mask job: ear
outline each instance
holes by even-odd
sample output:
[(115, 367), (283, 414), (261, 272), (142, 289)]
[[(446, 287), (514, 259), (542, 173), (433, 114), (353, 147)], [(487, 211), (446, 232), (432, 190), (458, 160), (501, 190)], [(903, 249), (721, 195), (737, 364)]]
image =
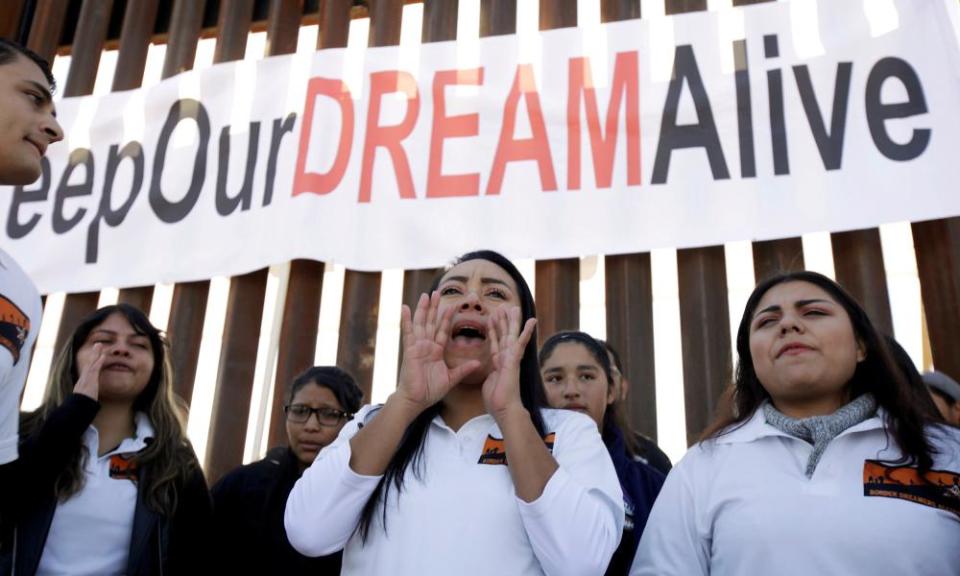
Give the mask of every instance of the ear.
[(867, 356), (866, 348), (864, 342), (859, 338), (857, 338), (857, 362), (859, 363), (865, 360)]
[(617, 400), (616, 391), (616, 387), (611, 384), (608, 388), (606, 398), (606, 405), (611, 405)]

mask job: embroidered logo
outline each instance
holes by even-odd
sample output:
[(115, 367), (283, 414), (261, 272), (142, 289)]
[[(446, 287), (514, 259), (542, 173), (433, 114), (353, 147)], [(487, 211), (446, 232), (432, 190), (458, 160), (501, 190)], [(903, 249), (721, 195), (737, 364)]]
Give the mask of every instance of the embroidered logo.
[(624, 526), (623, 531), (633, 531), (635, 527), (634, 519), (635, 515), (635, 509), (631, 498), (624, 492), (623, 498), (625, 517)]
[(111, 455), (109, 465), (109, 476), (114, 479), (121, 480), (129, 479), (136, 484), (139, 478), (139, 469), (137, 460), (135, 458), (136, 452), (129, 452), (127, 453), (120, 453)]
[(494, 438), (492, 435), (489, 435), (485, 441), (482, 452), (478, 464), (502, 465), (506, 465), (506, 456), (503, 439)]
[[(507, 461), (503, 438), (496, 438), (488, 434), (483, 447), (481, 455), (477, 464), (502, 465), (506, 465)], [(546, 448), (552, 453), (555, 439), (555, 433), (550, 433), (543, 437)]]
[(543, 439), (546, 447), (551, 454), (553, 450), (555, 439), (555, 433), (551, 432), (544, 436)]
[(22, 349), (27, 339), (30, 329), (30, 321), (26, 314), (9, 299), (0, 294), (0, 345), (8, 350), (11, 354), (15, 365), (19, 360)]
[(908, 466), (891, 466), (875, 460), (865, 460), (863, 474), (864, 496), (896, 498), (951, 512), (960, 516), (960, 474), (951, 471), (931, 470), (922, 476), (916, 468)]

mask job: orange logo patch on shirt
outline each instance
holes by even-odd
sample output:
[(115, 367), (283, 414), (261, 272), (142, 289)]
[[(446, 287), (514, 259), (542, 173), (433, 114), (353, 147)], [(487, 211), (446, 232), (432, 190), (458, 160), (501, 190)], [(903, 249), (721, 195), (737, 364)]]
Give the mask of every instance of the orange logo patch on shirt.
[(494, 438), (492, 435), (488, 435), (483, 447), (482, 453), (477, 464), (506, 465), (506, 454), (503, 439)]
[(128, 479), (137, 484), (139, 477), (139, 469), (137, 460), (135, 459), (136, 453), (119, 453), (110, 456), (109, 469), (109, 474), (110, 478), (121, 480)]
[[(502, 465), (506, 465), (507, 461), (503, 438), (496, 438), (489, 434), (484, 444), (481, 455), (477, 464)], [(543, 438), (546, 447), (552, 454), (555, 438), (555, 433), (550, 433)]]
[(548, 450), (551, 454), (554, 446), (555, 438), (555, 432), (550, 432), (552, 433), (547, 434), (543, 439), (546, 446)]
[(922, 476), (914, 466), (891, 466), (875, 460), (866, 460), (864, 464), (863, 479), (864, 496), (896, 498), (951, 512), (960, 516), (960, 474), (951, 471), (931, 470)]
[(15, 365), (19, 360), (22, 349), (30, 332), (30, 321), (26, 314), (9, 299), (0, 294), (0, 345), (8, 350), (11, 354)]

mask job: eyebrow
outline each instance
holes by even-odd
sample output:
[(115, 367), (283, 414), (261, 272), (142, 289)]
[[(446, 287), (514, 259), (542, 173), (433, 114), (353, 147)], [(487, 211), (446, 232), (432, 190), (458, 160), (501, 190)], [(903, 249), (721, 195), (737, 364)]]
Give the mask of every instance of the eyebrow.
[[(49, 89), (38, 82), (31, 80), (25, 80), (29, 85), (40, 92), (42, 96), (45, 103), (52, 103), (52, 95)], [(52, 112), (53, 115), (56, 116), (56, 111), (55, 108)]]
[[(811, 304), (822, 303), (835, 304), (831, 301), (826, 299), (807, 299), (803, 300), (799, 300), (794, 303), (794, 307), (801, 308)], [(755, 313), (753, 317), (754, 318), (766, 312), (777, 312), (782, 311), (782, 307), (779, 305), (772, 305)]]
[[(90, 335), (101, 333), (112, 336), (116, 337), (120, 336), (118, 332), (109, 329), (101, 328), (97, 328), (91, 331)], [(149, 339), (149, 337), (145, 334), (138, 333), (134, 332), (135, 333), (129, 335), (129, 338), (142, 338)]]
[[(602, 369), (597, 366), (592, 364), (582, 364), (575, 366), (576, 370), (583, 370), (598, 371)], [(561, 372), (565, 369), (560, 366), (553, 367), (544, 369), (545, 373), (557, 372)]]
[[(503, 280), (491, 277), (481, 277), (481, 283), (485, 285), (490, 284), (502, 285), (510, 290), (510, 286)], [(447, 278), (442, 282), (455, 281), (465, 283), (469, 280), (466, 276), (452, 276)]]
[(325, 402), (321, 402), (318, 408), (314, 408), (308, 404), (304, 402), (292, 402), (289, 406), (304, 406), (315, 410), (326, 409), (330, 409), (342, 412), (348, 412), (329, 403)]

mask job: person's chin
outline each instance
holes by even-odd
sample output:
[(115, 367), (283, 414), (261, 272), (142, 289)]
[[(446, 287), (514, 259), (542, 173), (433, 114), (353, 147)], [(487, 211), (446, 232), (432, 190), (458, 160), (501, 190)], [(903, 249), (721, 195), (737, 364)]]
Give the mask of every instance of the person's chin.
[(472, 361), (477, 361), (481, 362), (481, 366), (470, 373), (467, 377), (471, 379), (482, 375), (481, 381), (489, 374), (491, 367), (489, 353), (485, 351), (473, 350), (459, 350), (455, 352), (448, 351), (445, 355), (444, 361), (451, 370)]
[(42, 174), (42, 165), (40, 160), (35, 161), (31, 158), (17, 163), (13, 166), (0, 166), (0, 183), (7, 185), (23, 186), (32, 184), (38, 180)]
[(301, 444), (296, 451), (298, 459), (305, 462), (312, 462), (316, 457), (322, 448), (321, 446), (315, 445), (303, 445)]

